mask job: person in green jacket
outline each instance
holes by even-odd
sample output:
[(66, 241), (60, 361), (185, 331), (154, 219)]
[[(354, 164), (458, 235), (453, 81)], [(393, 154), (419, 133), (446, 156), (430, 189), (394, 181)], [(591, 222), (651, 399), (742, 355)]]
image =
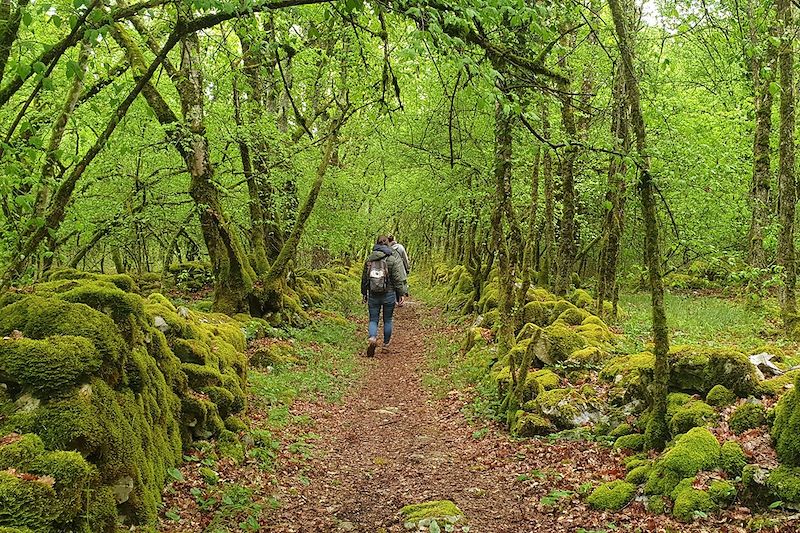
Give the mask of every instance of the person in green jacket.
[(385, 351), (389, 346), (393, 330), (393, 314), (396, 303), (401, 304), (408, 293), (407, 276), (402, 259), (392, 250), (388, 237), (380, 236), (367, 259), (362, 273), (361, 290), (363, 302), (368, 303), (369, 317), (367, 357), (374, 356), (377, 345), (378, 324), (382, 309), (384, 322), (383, 335), (383, 346)]

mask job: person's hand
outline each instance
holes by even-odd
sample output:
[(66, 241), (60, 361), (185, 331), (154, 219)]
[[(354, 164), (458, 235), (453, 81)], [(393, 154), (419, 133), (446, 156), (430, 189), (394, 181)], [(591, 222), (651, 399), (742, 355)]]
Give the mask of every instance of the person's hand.
[(398, 302), (399, 307), (400, 306), (404, 305), (405, 301), (405, 296), (401, 296)]
[(368, 298), (367, 295), (362, 295), (362, 304), (366, 304), (368, 302)]

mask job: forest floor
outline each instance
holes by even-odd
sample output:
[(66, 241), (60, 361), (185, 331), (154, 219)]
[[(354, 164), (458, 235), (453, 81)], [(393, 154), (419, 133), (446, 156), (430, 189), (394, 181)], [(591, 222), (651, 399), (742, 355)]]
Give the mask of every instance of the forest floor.
[[(485, 532), (560, 532), (593, 533), (616, 531), (745, 531), (744, 525), (752, 516), (747, 508), (733, 508), (688, 525), (646, 512), (642, 503), (635, 501), (618, 513), (596, 512), (583, 503), (580, 494), (596, 482), (623, 478), (622, 453), (591, 440), (543, 439), (514, 439), (498, 424), (469, 415), (470, 391), (450, 390), (436, 395), (430, 383), (431, 360), (438, 344), (445, 343), (452, 350), (460, 338), (460, 329), (449, 325), (434, 309), (414, 300), (396, 311), (395, 332), (390, 350), (370, 359), (358, 355), (346, 369), (339, 368), (341, 395), (301, 395), (288, 404), (286, 422), (269, 435), (269, 461), (253, 461), (251, 452), (242, 465), (223, 459), (212, 464), (200, 454), (181, 469), (180, 479), (167, 487), (160, 531), (185, 533), (235, 531), (314, 532), (338, 531), (389, 532), (405, 530), (398, 512), (405, 505), (434, 500), (452, 500), (466, 515), (454, 531)], [(256, 428), (268, 422), (273, 416), (254, 398), (249, 412)], [(350, 351), (363, 351), (361, 318), (347, 334)], [(212, 484), (199, 473), (203, 464), (211, 464), (220, 476)]]

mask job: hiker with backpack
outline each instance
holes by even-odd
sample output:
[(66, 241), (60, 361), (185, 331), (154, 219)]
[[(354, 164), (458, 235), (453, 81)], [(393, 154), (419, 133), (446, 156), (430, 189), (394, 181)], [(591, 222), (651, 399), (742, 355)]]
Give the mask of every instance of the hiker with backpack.
[(386, 237), (389, 239), (389, 244), (393, 251), (398, 254), (402, 261), (407, 275), (410, 274), (410, 263), (407, 252), (404, 246), (395, 240), (394, 236), (390, 234)]
[(391, 248), (389, 238), (385, 236), (380, 236), (377, 241), (365, 264), (362, 275), (361, 290), (363, 301), (368, 304), (369, 316), (369, 339), (366, 353), (368, 357), (374, 356), (378, 340), (378, 324), (382, 309), (384, 326), (383, 337), (383, 349), (387, 350), (391, 340), (393, 325), (393, 314), (396, 303), (401, 305), (408, 292), (406, 271), (401, 258)]

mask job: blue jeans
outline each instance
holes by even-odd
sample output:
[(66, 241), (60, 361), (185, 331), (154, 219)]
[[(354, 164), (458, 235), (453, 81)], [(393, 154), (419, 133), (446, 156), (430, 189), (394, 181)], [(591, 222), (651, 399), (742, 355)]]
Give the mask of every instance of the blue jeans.
[(396, 302), (396, 296), (394, 291), (390, 291), (384, 294), (370, 294), (368, 299), (369, 321), (369, 337), (377, 337), (378, 325), (381, 309), (383, 309), (384, 333), (384, 343), (389, 343), (392, 334), (393, 324), (393, 313)]

